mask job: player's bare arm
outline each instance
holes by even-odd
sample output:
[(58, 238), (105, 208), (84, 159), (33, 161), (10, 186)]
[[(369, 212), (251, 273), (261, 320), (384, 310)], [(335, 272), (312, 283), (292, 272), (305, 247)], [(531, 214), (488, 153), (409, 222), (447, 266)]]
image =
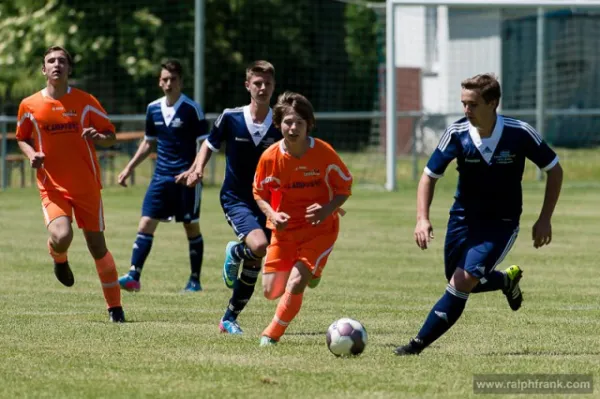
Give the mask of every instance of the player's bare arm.
[(417, 221), (414, 234), (416, 244), (422, 249), (427, 249), (429, 242), (434, 238), (433, 229), (429, 217), (429, 211), (433, 198), (435, 186), (437, 179), (423, 173), (418, 186), (417, 195)]
[(283, 231), (287, 226), (290, 216), (283, 212), (278, 212), (274, 211), (270, 204), (266, 201), (262, 199), (256, 199), (257, 204), (259, 208), (272, 223), (275, 227), (277, 231)]
[(118, 182), (122, 187), (127, 187), (127, 179), (138, 165), (143, 162), (152, 151), (154, 146), (154, 142), (149, 140), (143, 140), (140, 144), (136, 152), (124, 169), (120, 173), (118, 177)]
[(346, 201), (350, 197), (347, 195), (336, 195), (330, 202), (324, 205), (319, 204), (315, 203), (306, 208), (306, 217), (307, 221), (314, 225), (319, 224), (341, 207)]
[(563, 179), (563, 171), (561, 166), (558, 162), (554, 167), (547, 171), (547, 177), (544, 200), (540, 214), (532, 229), (532, 238), (534, 247), (539, 248), (550, 243), (552, 239), (552, 233), (551, 220), (554, 210), (559, 198)]
[(99, 132), (93, 127), (83, 128), (82, 136), (81, 137), (85, 139), (90, 139), (94, 141), (94, 143), (103, 147), (110, 147), (116, 143), (116, 136), (114, 132), (110, 131)]
[(38, 152), (34, 150), (33, 144), (31, 140), (19, 140), (18, 143), (19, 148), (30, 161), (30, 166), (36, 169), (42, 167), (46, 155), (42, 152)]

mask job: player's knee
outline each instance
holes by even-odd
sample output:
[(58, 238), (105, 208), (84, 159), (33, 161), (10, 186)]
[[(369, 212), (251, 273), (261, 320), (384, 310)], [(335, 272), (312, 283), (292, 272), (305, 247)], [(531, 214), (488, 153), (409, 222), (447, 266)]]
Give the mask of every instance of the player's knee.
[(247, 244), (249, 248), (255, 256), (262, 259), (266, 256), (268, 244), (266, 241), (260, 241), (255, 243), (251, 243), (250, 245)]
[(189, 238), (193, 238), (198, 236), (199, 234), (200, 236), (200, 227), (199, 223), (195, 222), (196, 223), (185, 223), (183, 224), (186, 234)]
[(140, 220), (138, 227), (138, 232), (149, 235), (153, 235), (155, 231), (158, 224), (158, 221), (145, 216), (143, 216)]
[(52, 242), (54, 249), (58, 252), (65, 252), (69, 247), (72, 241), (73, 237), (73, 231), (68, 227), (58, 229), (54, 229), (50, 231), (50, 239)]

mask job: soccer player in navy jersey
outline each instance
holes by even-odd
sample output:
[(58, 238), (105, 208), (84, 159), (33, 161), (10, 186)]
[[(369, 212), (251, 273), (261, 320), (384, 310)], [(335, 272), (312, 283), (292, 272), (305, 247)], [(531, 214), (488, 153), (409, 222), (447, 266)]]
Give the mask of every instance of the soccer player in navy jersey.
[[(179, 176), (178, 180), (192, 186), (202, 179), (205, 167), (213, 152), (219, 151), (224, 143), (225, 147), (226, 166), (225, 177), (220, 194), (220, 201), (227, 221), (233, 229), (239, 241), (231, 241), (226, 245), (223, 273), (224, 282), (233, 292), (225, 313), (219, 324), (220, 330), (225, 333), (242, 334), (237, 318), (253, 294), (263, 258), (270, 240), (270, 232), (266, 227), (266, 219), (254, 200), (252, 189), (255, 172), (260, 156), (269, 146), (282, 138), (282, 133), (272, 124), (272, 113), (270, 102), (275, 86), (275, 70), (271, 63), (262, 60), (254, 62), (247, 67), (245, 86), (251, 97), (250, 104), (242, 107), (225, 110), (216, 121), (207, 140), (202, 145), (194, 165), (189, 171)], [(238, 278), (240, 265), (242, 270)]]
[(202, 291), (200, 280), (204, 248), (204, 244), (199, 222), (201, 195), (201, 185), (191, 188), (176, 184), (175, 177), (190, 168), (195, 159), (200, 141), (207, 137), (208, 125), (203, 112), (198, 104), (182, 93), (182, 84), (183, 72), (181, 64), (176, 60), (170, 60), (161, 65), (159, 84), (165, 96), (149, 104), (147, 108), (145, 137), (135, 154), (118, 177), (118, 183), (125, 187), (127, 179), (135, 168), (150, 154), (156, 145), (157, 157), (155, 170), (143, 201), (142, 214), (133, 248), (130, 271), (119, 279), (120, 286), (127, 291), (139, 291), (141, 287), (140, 280), (142, 269), (152, 246), (155, 232), (160, 221), (169, 221), (175, 218), (176, 222), (182, 222), (189, 242), (189, 254), (191, 273), (184, 290), (190, 292)]
[(543, 140), (536, 130), (527, 123), (495, 113), (501, 96), (500, 84), (493, 74), (482, 74), (462, 81), (461, 100), (466, 117), (454, 123), (447, 128), (429, 161), (419, 183), (417, 197), (417, 222), (414, 235), (417, 245), (424, 250), (433, 238), (433, 229), (428, 215), (436, 183), (452, 160), (456, 158), (459, 175), (454, 204), (451, 208), (444, 249), (446, 279), (449, 283), (443, 296), (433, 307), (416, 337), (406, 345), (396, 348), (396, 355), (416, 355), (450, 329), (462, 314), (470, 293), (502, 290), (512, 310), (520, 309), (523, 298), (519, 285), (522, 274), (521, 267), (514, 265), (503, 271), (494, 270), (509, 252), (517, 237), (522, 206), (522, 190), (521, 183), (526, 157), (547, 173), (545, 196), (540, 214), (532, 229), (533, 247), (539, 248), (550, 243), (552, 238), (551, 218), (560, 194), (563, 174), (557, 155)]

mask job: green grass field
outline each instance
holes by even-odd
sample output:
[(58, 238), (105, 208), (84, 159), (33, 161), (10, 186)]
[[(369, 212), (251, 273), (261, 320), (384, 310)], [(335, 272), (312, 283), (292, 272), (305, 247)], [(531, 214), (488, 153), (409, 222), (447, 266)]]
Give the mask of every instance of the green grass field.
[[(45, 246), (46, 236), (37, 192), (33, 189), (12, 189), (0, 194), (0, 295), (3, 305), (0, 310), (0, 397), (95, 398), (167, 397), (320, 398), (473, 397), (473, 374), (498, 373), (600, 373), (600, 315), (597, 229), (600, 224), (598, 185), (568, 181), (571, 172), (565, 167), (567, 181), (553, 222), (554, 236), (551, 246), (537, 250), (531, 246), (530, 231), (543, 199), (543, 183), (528, 180), (524, 187), (525, 204), (520, 237), (502, 267), (517, 263), (525, 269), (522, 285), (526, 297), (522, 310), (513, 313), (500, 292), (472, 295), (461, 320), (443, 337), (419, 357), (399, 358), (391, 350), (413, 336), (445, 288), (442, 257), (445, 224), (455, 182), (453, 172), (439, 184), (431, 213), (437, 237), (431, 249), (421, 252), (413, 242), (415, 186), (406, 182), (396, 194), (358, 188), (347, 204), (340, 237), (318, 288), (307, 292), (302, 310), (277, 348), (258, 348), (258, 337), (273, 315), (276, 304), (263, 298), (260, 287), (239, 320), (246, 333), (241, 337), (220, 335), (217, 325), (230, 295), (220, 278), (225, 243), (234, 237), (219, 208), (217, 188), (205, 189), (202, 207), (202, 225), (206, 246), (202, 280), (205, 291), (199, 294), (180, 294), (189, 273), (186, 239), (181, 225), (161, 224), (144, 271), (142, 292), (122, 294), (129, 324), (109, 324), (98, 279), (80, 231), (76, 235), (69, 255), (77, 283), (71, 288), (63, 287), (54, 277)], [(143, 184), (129, 189), (110, 187), (104, 191), (108, 244), (122, 274), (127, 270), (144, 190)], [(325, 332), (330, 323), (340, 317), (353, 317), (365, 323), (370, 339), (364, 355), (350, 359), (335, 358), (325, 347)]]

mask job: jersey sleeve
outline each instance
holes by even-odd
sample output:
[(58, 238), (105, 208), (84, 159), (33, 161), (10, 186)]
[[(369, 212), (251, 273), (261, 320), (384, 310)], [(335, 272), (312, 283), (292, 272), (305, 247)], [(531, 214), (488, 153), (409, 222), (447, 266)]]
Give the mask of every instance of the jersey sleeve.
[(525, 132), (524, 136), (525, 140), (525, 156), (537, 165), (542, 171), (547, 171), (554, 167), (559, 161), (559, 157), (547, 144), (542, 138), (540, 134), (531, 126), (525, 122), (521, 122), (522, 128)]
[(441, 178), (443, 175), (447, 167), (459, 154), (460, 144), (456, 135), (448, 128), (442, 136), (438, 145), (431, 156), (424, 171), (429, 176), (435, 178)]
[(227, 139), (228, 132), (227, 125), (227, 119), (226, 112), (223, 112), (217, 119), (214, 124), (207, 139), (207, 143), (209, 148), (214, 152), (218, 152), (221, 147), (221, 143)]
[(277, 175), (274, 167), (275, 161), (270, 156), (269, 152), (264, 152), (258, 162), (253, 183), (253, 194), (256, 201), (261, 199), (270, 202), (271, 200), (271, 192), (280, 188), (280, 180)]
[(93, 127), (99, 132), (110, 132), (115, 133), (115, 126), (111, 123), (107, 113), (101, 105), (99, 101), (93, 96), (89, 95), (88, 113), (89, 117), (89, 126)]
[(17, 140), (23, 141), (28, 140), (32, 138), (33, 124), (31, 119), (31, 115), (25, 103), (22, 101), (19, 106), (17, 123), (16, 136)]
[(330, 147), (327, 147), (327, 153), (326, 157), (327, 161), (327, 165), (325, 175), (325, 182), (330, 191), (332, 199), (334, 195), (345, 195), (350, 196), (352, 186), (353, 178), (348, 168), (334, 149)]
[(157, 139), (157, 135), (154, 122), (152, 117), (152, 113), (150, 107), (150, 105), (148, 105), (146, 112), (145, 131), (145, 135), (144, 139), (148, 141), (154, 141)]

